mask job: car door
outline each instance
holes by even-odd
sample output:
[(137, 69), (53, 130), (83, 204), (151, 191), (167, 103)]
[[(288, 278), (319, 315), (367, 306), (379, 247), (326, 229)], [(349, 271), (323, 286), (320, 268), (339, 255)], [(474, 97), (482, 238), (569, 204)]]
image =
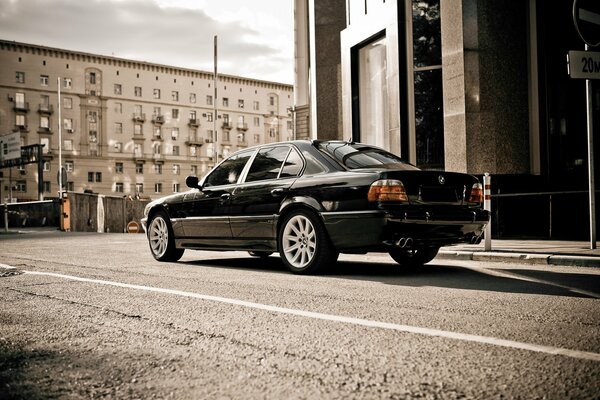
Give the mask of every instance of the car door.
[(246, 164), (256, 150), (248, 150), (233, 155), (218, 165), (204, 180), (200, 191), (196, 193), (194, 199), (189, 218), (185, 226), (185, 235), (198, 245), (219, 247), (226, 244), (232, 238), (229, 219), (230, 196), (237, 185)]
[(241, 247), (266, 243), (271, 245), (275, 244), (275, 221), (282, 202), (291, 186), (304, 167), (303, 160), (299, 153), (292, 145), (276, 145), (261, 148), (254, 158), (244, 178), (244, 182), (239, 184), (232, 193), (230, 200), (230, 222), (233, 240)]

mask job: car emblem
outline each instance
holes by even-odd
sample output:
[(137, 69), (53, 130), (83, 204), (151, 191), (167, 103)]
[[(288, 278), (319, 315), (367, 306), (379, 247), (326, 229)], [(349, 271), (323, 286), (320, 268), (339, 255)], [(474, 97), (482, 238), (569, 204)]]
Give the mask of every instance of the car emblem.
[(444, 183), (445, 185), (445, 177), (442, 175), (441, 174), (438, 178), (439, 183), (443, 185)]

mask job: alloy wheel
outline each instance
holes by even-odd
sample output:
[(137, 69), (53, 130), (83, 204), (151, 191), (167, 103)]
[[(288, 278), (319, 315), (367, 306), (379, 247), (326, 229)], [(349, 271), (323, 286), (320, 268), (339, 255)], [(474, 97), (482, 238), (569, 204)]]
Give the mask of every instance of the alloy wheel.
[(314, 226), (308, 218), (302, 214), (298, 214), (291, 218), (284, 227), (282, 238), (282, 248), (284, 256), (292, 266), (299, 269), (304, 268), (312, 261), (315, 256), (317, 244), (317, 240)]

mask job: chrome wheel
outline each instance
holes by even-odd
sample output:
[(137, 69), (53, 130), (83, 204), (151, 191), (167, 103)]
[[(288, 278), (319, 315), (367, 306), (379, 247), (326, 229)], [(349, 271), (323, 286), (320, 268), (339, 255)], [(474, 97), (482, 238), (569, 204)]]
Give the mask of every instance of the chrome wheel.
[(159, 258), (163, 257), (167, 249), (169, 240), (169, 232), (168, 228), (167, 223), (161, 216), (157, 216), (157, 217), (153, 219), (150, 226), (149, 235), (149, 241), (152, 252), (155, 258)]
[(316, 239), (315, 228), (309, 219), (303, 215), (296, 215), (289, 220), (286, 225), (283, 232), (283, 240), (282, 244), (283, 248), (284, 256), (292, 266), (299, 269), (304, 268), (313, 260), (316, 250)]
[(175, 239), (168, 215), (163, 211), (158, 211), (154, 216), (149, 223), (148, 234), (148, 239), (152, 255), (157, 261), (176, 261), (180, 259), (184, 253), (184, 249), (177, 249), (175, 243)]

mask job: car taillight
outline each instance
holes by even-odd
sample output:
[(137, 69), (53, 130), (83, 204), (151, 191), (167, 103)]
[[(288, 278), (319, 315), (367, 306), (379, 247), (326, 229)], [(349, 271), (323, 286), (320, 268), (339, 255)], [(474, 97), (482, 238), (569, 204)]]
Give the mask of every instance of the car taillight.
[(472, 187), (469, 199), (470, 204), (471, 203), (483, 203), (483, 188), (481, 184), (482, 183), (475, 183)]
[(408, 202), (408, 197), (402, 182), (398, 180), (391, 180), (385, 179), (383, 180), (378, 180), (371, 185), (368, 194), (368, 200), (371, 202)]

